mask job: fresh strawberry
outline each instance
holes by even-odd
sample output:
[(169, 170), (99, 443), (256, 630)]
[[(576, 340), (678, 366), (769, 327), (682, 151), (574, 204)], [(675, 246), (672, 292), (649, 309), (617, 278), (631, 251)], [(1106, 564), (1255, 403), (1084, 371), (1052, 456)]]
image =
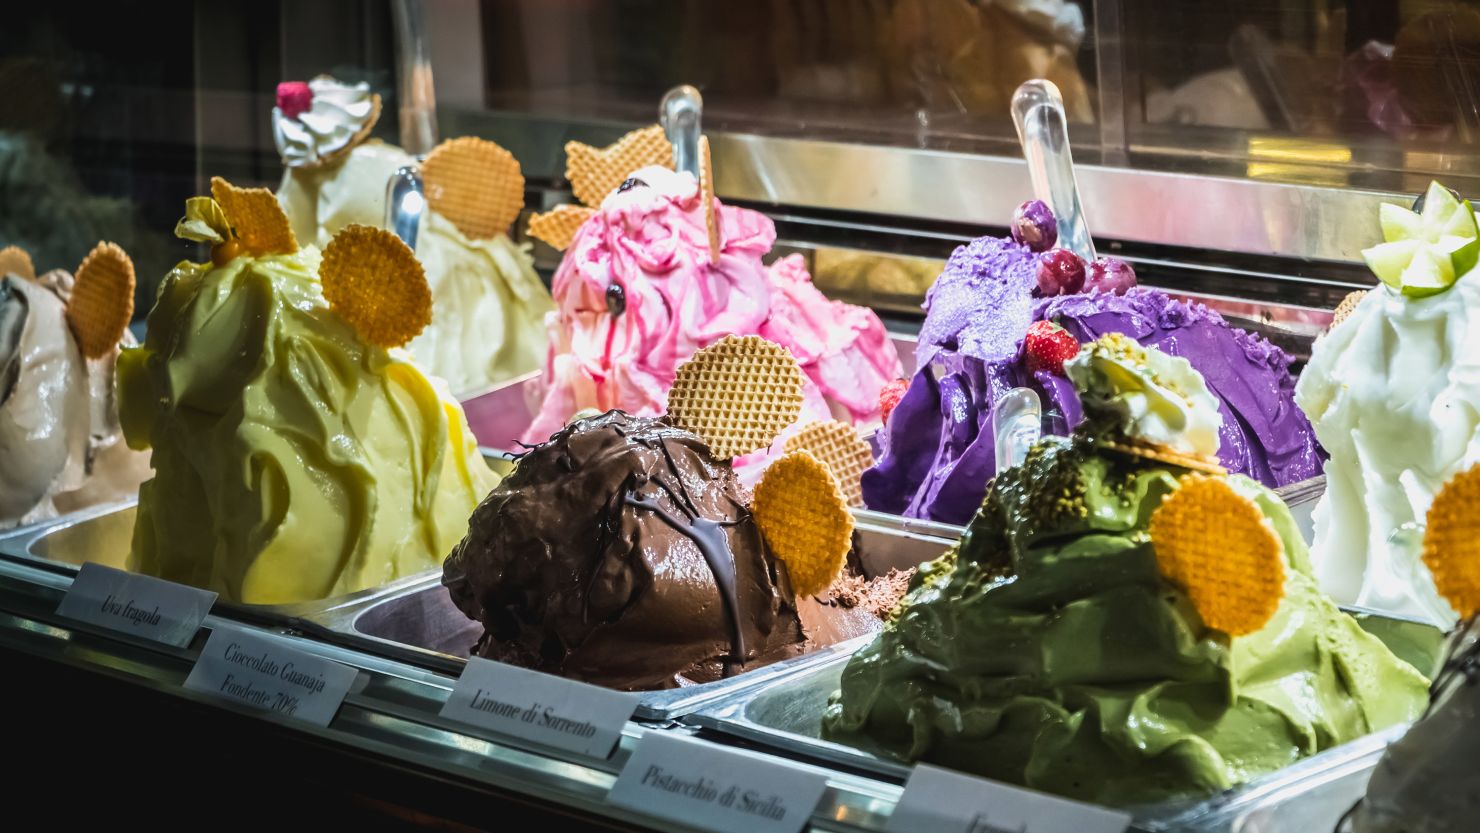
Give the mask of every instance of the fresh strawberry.
[(897, 379), (887, 383), (880, 389), (879, 402), (881, 410), (881, 418), (885, 423), (906, 392), (909, 383), (907, 379)]
[(1027, 369), (1031, 372), (1043, 370), (1062, 375), (1064, 363), (1078, 354), (1081, 346), (1068, 331), (1051, 321), (1037, 321), (1030, 326), (1025, 337), (1024, 347)]
[(304, 112), (310, 109), (313, 96), (311, 89), (306, 82), (298, 81), (278, 83), (276, 94), (276, 103), (284, 118), (295, 119)]

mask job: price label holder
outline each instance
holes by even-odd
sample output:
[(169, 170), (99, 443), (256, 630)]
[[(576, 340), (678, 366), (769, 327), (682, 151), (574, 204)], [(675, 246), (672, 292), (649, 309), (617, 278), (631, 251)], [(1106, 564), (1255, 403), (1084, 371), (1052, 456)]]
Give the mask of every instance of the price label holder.
[(440, 713), (446, 719), (533, 742), (551, 748), (603, 759), (609, 756), (619, 740), (621, 732), (637, 705), (637, 696), (477, 657), (470, 659)]
[(84, 563), (57, 608), (58, 615), (106, 629), (179, 648), (189, 645), (217, 598), (215, 593), (148, 576), (131, 573), (93, 563)]
[(607, 797), (611, 804), (693, 827), (725, 833), (798, 833), (808, 821), (827, 787), (825, 775), (790, 766), (781, 761), (664, 732), (651, 731), (644, 734)]
[(948, 833), (1123, 833), (1132, 821), (1128, 814), (925, 765), (917, 765), (908, 780), (901, 798), (886, 824), (886, 833), (914, 833), (926, 830)]
[(359, 673), (354, 669), (244, 630), (228, 627), (214, 629), (185, 683), (185, 688), (252, 708), (277, 714), (323, 727), (330, 723)]

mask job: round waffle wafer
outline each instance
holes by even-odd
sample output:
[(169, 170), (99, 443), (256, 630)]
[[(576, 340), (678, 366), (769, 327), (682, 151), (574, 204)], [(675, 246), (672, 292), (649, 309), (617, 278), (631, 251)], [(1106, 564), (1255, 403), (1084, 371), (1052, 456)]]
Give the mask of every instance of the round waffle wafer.
[(1438, 492), (1428, 510), (1422, 555), (1423, 561), (1432, 573), (1436, 589), (1464, 619), (1480, 612), (1480, 518), (1475, 514), (1476, 501), (1480, 499), (1480, 466), (1454, 475)]
[(135, 281), (135, 269), (128, 255), (116, 244), (101, 241), (89, 254), (77, 269), (71, 295), (66, 307), (66, 318), (84, 356), (90, 359), (102, 358), (115, 349), (123, 337), (133, 313)]
[(16, 246), (8, 246), (0, 250), (0, 276), (13, 274), (32, 281), (36, 280), (36, 275), (33, 262), (28, 252)]
[(709, 141), (707, 136), (701, 136), (699, 141), (701, 165), (700, 189), (705, 208), (705, 217), (709, 241), (711, 262), (717, 263), (720, 257), (722, 246), (714, 185), (714, 176)]
[(717, 457), (726, 458), (747, 454), (771, 445), (783, 429), (795, 422), (801, 413), (803, 376), (797, 362), (786, 348), (757, 336), (728, 336), (701, 350), (677, 369), (675, 381), (669, 393), (668, 411), (675, 423), (703, 438)]
[(851, 544), (853, 520), (837, 481), (825, 465), (806, 451), (796, 451), (787, 454), (769, 466), (755, 490), (752, 513), (772, 553), (785, 564), (795, 593), (799, 596), (808, 596), (823, 592), (838, 576), (844, 567)]
[(268, 188), (238, 188), (219, 176), (211, 180), (212, 195), (230, 222), (234, 233), (244, 250), (252, 256), (291, 254), (298, 251), (298, 245), (290, 224), (277, 199)]
[(567, 157), (566, 178), (571, 184), (573, 194), (585, 205), (596, 207), (637, 169), (653, 165), (674, 168), (673, 150), (661, 125), (652, 125), (629, 133), (607, 148), (597, 148), (578, 142), (568, 142), (565, 147)]
[(1128, 438), (1122, 438), (1117, 440), (1101, 439), (1096, 440), (1097, 445), (1113, 452), (1167, 464), (1213, 475), (1227, 475), (1226, 471), (1217, 459), (1197, 456), (1180, 452), (1166, 446), (1136, 441)]
[(1284, 595), (1285, 567), (1282, 543), (1255, 503), (1237, 493), (1224, 478), (1191, 473), (1181, 479), (1177, 490), (1163, 500), (1152, 515), (1148, 530), (1162, 575), (1185, 591), (1207, 626), (1235, 637), (1260, 630), (1275, 613)]
[(474, 137), (464, 137), (442, 142), (429, 154), (421, 168), (428, 203), (431, 208), (449, 219), (463, 234), (472, 239), (490, 239), (508, 230), (523, 208), (525, 181), (518, 162), (509, 152), (494, 142)]
[(528, 228), (530, 235), (545, 242), (558, 250), (563, 250), (569, 247), (581, 225), (596, 213), (596, 209), (577, 205), (561, 205), (549, 211), (532, 215), (529, 220)]
[(788, 439), (785, 445), (785, 452), (806, 451), (827, 466), (837, 480), (849, 506), (862, 506), (861, 478), (862, 472), (874, 464), (872, 449), (854, 426), (839, 420), (823, 420), (810, 423)]
[(1332, 329), (1338, 326), (1351, 315), (1358, 305), (1367, 296), (1368, 290), (1358, 290), (1348, 294), (1334, 310), (1332, 320), (1327, 330)]
[(348, 141), (344, 146), (310, 161), (299, 162), (291, 166), (294, 171), (309, 171), (333, 167), (347, 158), (354, 149), (368, 139), (382, 114), (382, 100), (378, 94), (371, 94), (371, 109), (364, 123)]
[(349, 225), (336, 234), (324, 251), (319, 273), (325, 298), (333, 310), (352, 325), (365, 341), (384, 347), (398, 347), (410, 341), (431, 321), (432, 299), (423, 268), (403, 241), (392, 232), (361, 225)]

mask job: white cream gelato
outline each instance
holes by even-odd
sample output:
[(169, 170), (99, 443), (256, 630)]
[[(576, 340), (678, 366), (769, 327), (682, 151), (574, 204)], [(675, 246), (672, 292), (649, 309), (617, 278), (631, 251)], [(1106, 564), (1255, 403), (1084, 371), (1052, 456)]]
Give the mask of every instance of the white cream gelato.
[(336, 233), (352, 223), (381, 228), (385, 226), (387, 184), (398, 168), (415, 165), (415, 159), (398, 147), (372, 140), (355, 147), (339, 165), (310, 169), (287, 168), (277, 193), (278, 199), (288, 217), (299, 245), (315, 245), (323, 249)]
[(505, 233), (486, 240), (469, 239), (445, 217), (430, 211), (425, 213), (418, 239), (417, 255), (425, 267), (433, 298), (432, 324), (407, 346), (419, 364), (447, 380), (452, 389), (466, 395), (538, 368), (544, 359), (546, 344), (545, 315), (554, 310), (553, 300), (534, 269), (528, 244), (515, 244)]
[(1065, 373), (1082, 392), (1081, 397), (1085, 410), (1114, 415), (1120, 422), (1119, 428), (1126, 436), (1194, 456), (1213, 458), (1219, 453), (1221, 418), (1218, 400), (1209, 390), (1203, 378), (1186, 359), (1146, 348), (1123, 334), (1112, 333), (1084, 346), (1078, 355), (1064, 364)]
[(1434, 495), (1450, 477), (1480, 462), (1480, 322), (1471, 322), (1470, 312), (1480, 310), (1480, 270), (1471, 270), (1446, 291), (1424, 298), (1407, 298), (1381, 285), (1370, 291), (1350, 316), (1318, 341), (1296, 388), (1296, 403), (1306, 412), (1331, 459), (1326, 465), (1327, 489), (1314, 512), (1315, 538), (1312, 555), (1321, 588), (1339, 602), (1423, 616), (1447, 628), (1457, 614), (1438, 595), (1419, 555), (1420, 529)]
[(70, 294), (73, 276), (58, 269), (33, 282), (17, 276), (0, 277), (0, 528), (30, 523), (95, 504), (124, 499), (137, 493), (138, 485), (150, 476), (149, 455), (127, 449), (122, 437), (113, 390), (115, 354), (91, 361), (83, 359), (65, 319), (65, 300)]

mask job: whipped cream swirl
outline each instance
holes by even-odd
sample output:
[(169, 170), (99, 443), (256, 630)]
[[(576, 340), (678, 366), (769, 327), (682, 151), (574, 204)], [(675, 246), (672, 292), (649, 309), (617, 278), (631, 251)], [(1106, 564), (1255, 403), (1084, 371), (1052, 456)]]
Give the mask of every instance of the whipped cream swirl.
[(1065, 363), (1064, 370), (1077, 389), (1088, 417), (1101, 416), (1115, 420), (1120, 431), (1127, 437), (1193, 455), (1212, 458), (1219, 452), (1221, 419), (1218, 401), (1209, 391), (1204, 380), (1186, 359), (1148, 348), (1119, 333), (1112, 333), (1084, 346), (1079, 355)]
[(274, 135), (281, 158), (288, 168), (319, 164), (327, 157), (348, 147), (370, 120), (374, 111), (373, 96), (367, 83), (345, 85), (327, 76), (320, 76), (307, 83), (313, 95), (309, 109), (292, 118), (284, 114), (281, 107), (273, 107)]

